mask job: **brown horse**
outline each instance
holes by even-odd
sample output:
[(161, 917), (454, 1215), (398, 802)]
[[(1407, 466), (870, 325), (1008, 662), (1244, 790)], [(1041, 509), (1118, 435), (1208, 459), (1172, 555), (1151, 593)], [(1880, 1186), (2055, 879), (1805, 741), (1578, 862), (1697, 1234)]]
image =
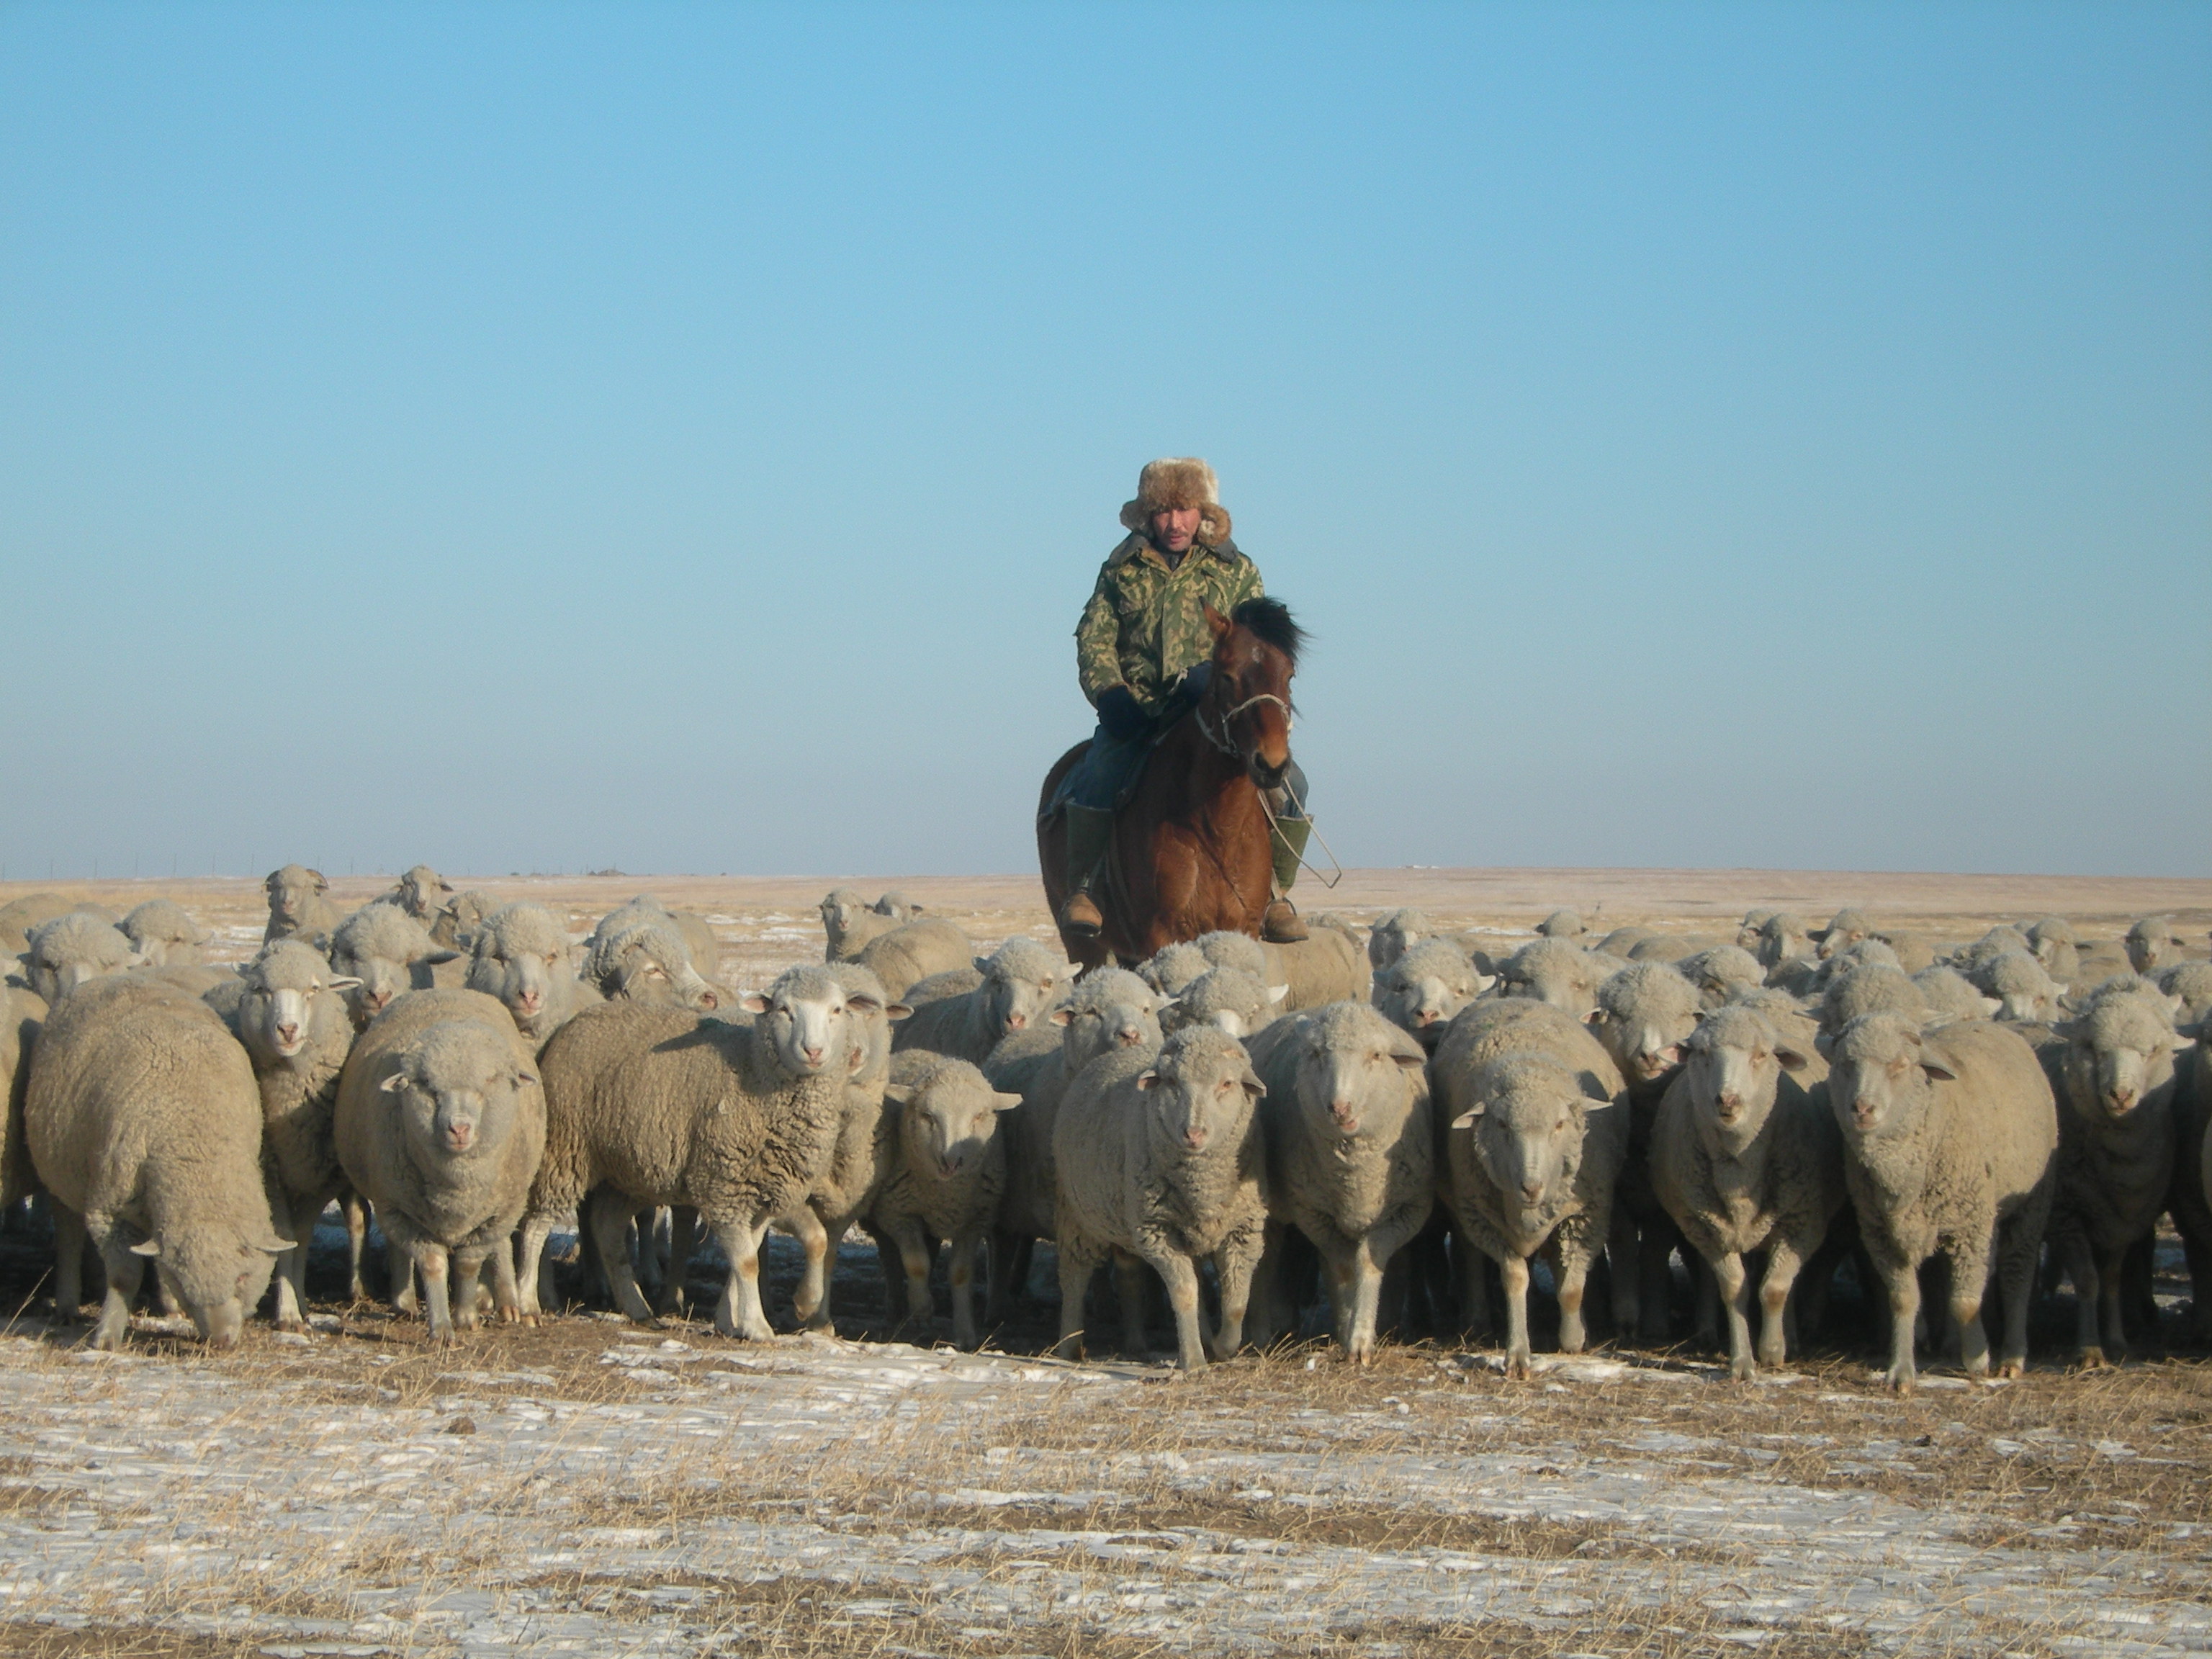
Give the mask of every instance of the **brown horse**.
[[(1070, 958), (1087, 969), (1114, 959), (1133, 965), (1168, 944), (1220, 929), (1257, 936), (1271, 894), (1271, 830), (1260, 791), (1280, 786), (1290, 762), (1291, 684), (1304, 635), (1280, 602), (1259, 599), (1237, 605), (1232, 618), (1207, 607), (1205, 617), (1215, 637), (1211, 681), (1200, 702), (1170, 726), (1154, 748), (1132, 797), (1117, 814), (1103, 877), (1091, 890), (1106, 921), (1102, 934), (1087, 941), (1062, 938)], [(1087, 740), (1062, 755), (1044, 780), (1037, 830), (1041, 867), (1048, 904), (1056, 917), (1067, 893), (1064, 817), (1044, 815), (1062, 779), (1088, 749)]]

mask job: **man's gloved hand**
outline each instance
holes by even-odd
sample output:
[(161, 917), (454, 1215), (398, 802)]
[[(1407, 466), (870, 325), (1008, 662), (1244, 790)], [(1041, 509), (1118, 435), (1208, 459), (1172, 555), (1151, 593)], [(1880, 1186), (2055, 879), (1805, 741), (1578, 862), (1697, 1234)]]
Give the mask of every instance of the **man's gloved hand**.
[(1117, 685), (1101, 692), (1097, 701), (1096, 709), (1100, 723), (1110, 737), (1119, 741), (1128, 741), (1141, 736), (1151, 724), (1133, 695), (1126, 686)]
[(1176, 696), (1189, 705), (1194, 705), (1202, 699), (1210, 683), (1212, 665), (1210, 659), (1197, 663), (1186, 670), (1179, 678), (1175, 690)]

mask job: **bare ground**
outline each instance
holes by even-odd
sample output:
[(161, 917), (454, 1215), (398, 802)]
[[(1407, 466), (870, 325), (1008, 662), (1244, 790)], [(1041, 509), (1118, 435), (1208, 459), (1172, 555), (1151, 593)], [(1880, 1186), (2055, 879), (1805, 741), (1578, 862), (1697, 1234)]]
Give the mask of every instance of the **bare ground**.
[[(2212, 1364), (2186, 1346), (2087, 1376), (2045, 1361), (2019, 1383), (1993, 1387), (1935, 1368), (1922, 1395), (1899, 1401), (1877, 1386), (1864, 1331), (1850, 1324), (1791, 1373), (1739, 1387), (1690, 1348), (1554, 1360), (1531, 1382), (1507, 1382), (1484, 1350), (1397, 1346), (1363, 1372), (1312, 1346), (1178, 1378), (1138, 1362), (1040, 1360), (1054, 1310), (1042, 1296), (980, 1356), (883, 1340), (881, 1284), (868, 1251), (845, 1250), (838, 1337), (726, 1344), (696, 1320), (647, 1331), (586, 1312), (430, 1348), (418, 1323), (331, 1297), (343, 1273), (325, 1232), (309, 1338), (254, 1330), (238, 1352), (208, 1356), (175, 1325), (143, 1318), (127, 1356), (82, 1353), (76, 1324), (48, 1328), (38, 1241), (0, 1238), (0, 1654), (198, 1659), (249, 1653), (1123, 1656), (1241, 1651), (1425, 1656), (2123, 1654), (2212, 1651)], [(1598, 920), (1708, 932), (1756, 902), (1820, 915), (1846, 901), (1942, 937), (1969, 937), (1993, 920), (2059, 911), (2108, 936), (2148, 910), (2212, 920), (2212, 884), (1727, 872), (1356, 872), (1328, 902), (1355, 915), (1418, 902), (1447, 924), (1521, 932), (1559, 902)], [(598, 878), (471, 882), (567, 908), (578, 928), (641, 888), (708, 913), (725, 942), (725, 975), (754, 981), (820, 949), (812, 905), (830, 882)], [(896, 881), (985, 941), (1049, 928), (1033, 880)], [(223, 927), (236, 957), (259, 938), (258, 884), (103, 884), (110, 904), (164, 890)], [(769, 1297), (787, 1319), (793, 1254), (774, 1250)], [(2045, 1312), (2039, 1356), (2063, 1352), (2063, 1300)], [(351, 902), (384, 884), (336, 884)]]

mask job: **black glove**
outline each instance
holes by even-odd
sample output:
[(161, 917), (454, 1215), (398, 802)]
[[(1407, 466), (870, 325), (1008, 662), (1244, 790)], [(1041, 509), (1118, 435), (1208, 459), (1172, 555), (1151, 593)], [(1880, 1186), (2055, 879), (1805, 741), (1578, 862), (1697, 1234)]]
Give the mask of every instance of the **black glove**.
[(1212, 665), (1210, 659), (1199, 662), (1187, 669), (1180, 678), (1175, 689), (1176, 696), (1188, 705), (1194, 706), (1202, 699), (1210, 683)]
[(1096, 709), (1101, 725), (1110, 737), (1118, 741), (1130, 741), (1144, 734), (1151, 722), (1127, 686), (1116, 685), (1101, 693), (1097, 700)]

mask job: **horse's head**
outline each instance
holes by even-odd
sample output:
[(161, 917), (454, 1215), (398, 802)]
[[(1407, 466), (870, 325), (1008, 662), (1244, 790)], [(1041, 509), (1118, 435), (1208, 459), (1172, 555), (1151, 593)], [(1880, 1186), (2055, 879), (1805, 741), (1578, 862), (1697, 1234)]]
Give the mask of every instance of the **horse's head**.
[(1291, 760), (1291, 683), (1305, 636), (1280, 601), (1263, 598), (1244, 601), (1226, 617), (1208, 605), (1205, 614), (1214, 639), (1212, 679), (1197, 712), (1211, 741), (1238, 755), (1255, 786), (1268, 790), (1281, 785)]

